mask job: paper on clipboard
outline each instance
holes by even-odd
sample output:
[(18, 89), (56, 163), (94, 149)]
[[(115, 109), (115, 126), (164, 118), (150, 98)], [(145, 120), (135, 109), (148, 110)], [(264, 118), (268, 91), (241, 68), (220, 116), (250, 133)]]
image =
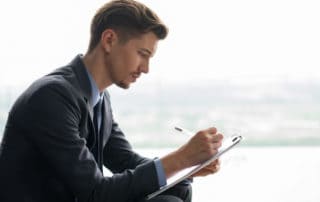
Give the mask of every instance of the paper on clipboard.
[(153, 194), (149, 194), (146, 198), (148, 200), (156, 196), (172, 187), (191, 176), (214, 161), (215, 160), (219, 158), (220, 156), (228, 151), (240, 142), (242, 138), (242, 136), (232, 136), (234, 137), (227, 138), (227, 139), (223, 141), (222, 146), (218, 149), (218, 153), (203, 163), (196, 166), (190, 171), (178, 178), (164, 186), (157, 191), (152, 193)]

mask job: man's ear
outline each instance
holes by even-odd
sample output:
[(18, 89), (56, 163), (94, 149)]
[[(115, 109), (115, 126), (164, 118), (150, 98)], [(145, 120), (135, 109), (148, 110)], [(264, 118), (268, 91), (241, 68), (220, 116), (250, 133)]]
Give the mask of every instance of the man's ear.
[(115, 44), (118, 39), (118, 37), (115, 31), (111, 29), (106, 29), (101, 35), (101, 42), (102, 46), (106, 52), (106, 53), (110, 53), (113, 45)]

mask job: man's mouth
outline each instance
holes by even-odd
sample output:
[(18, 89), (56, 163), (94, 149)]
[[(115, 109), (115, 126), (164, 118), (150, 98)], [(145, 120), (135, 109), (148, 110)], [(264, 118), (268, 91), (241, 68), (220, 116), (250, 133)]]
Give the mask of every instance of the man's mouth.
[(139, 73), (134, 73), (132, 74), (131, 75), (131, 76), (133, 80), (133, 82), (137, 80), (135, 79), (137, 79), (141, 76), (140, 75)]

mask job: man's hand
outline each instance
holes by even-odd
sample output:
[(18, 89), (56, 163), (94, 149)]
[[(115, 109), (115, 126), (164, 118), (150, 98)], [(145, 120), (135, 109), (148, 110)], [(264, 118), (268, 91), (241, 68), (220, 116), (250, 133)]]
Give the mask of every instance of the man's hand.
[(207, 160), (217, 153), (219, 148), (220, 147), (222, 143), (223, 135), (219, 133), (218, 133), (216, 128), (208, 128), (208, 129), (200, 131), (193, 136), (189, 141), (189, 142), (180, 148), (179, 151), (184, 162), (186, 163), (187, 167), (191, 167), (192, 166), (197, 165)]
[[(202, 130), (198, 132), (184, 145), (177, 150), (169, 154), (161, 159), (165, 172), (167, 179), (173, 175), (177, 172), (184, 169), (192, 166), (197, 165), (207, 160), (217, 153), (219, 148), (222, 143), (223, 135), (217, 132), (216, 128), (212, 127), (205, 130)], [(209, 166), (206, 169), (204, 168), (200, 174), (204, 176), (212, 172), (213, 168)]]
[(217, 159), (207, 166), (203, 168), (196, 173), (191, 176), (194, 177), (203, 177), (208, 175), (213, 174), (219, 171), (220, 167), (220, 161), (221, 160)]

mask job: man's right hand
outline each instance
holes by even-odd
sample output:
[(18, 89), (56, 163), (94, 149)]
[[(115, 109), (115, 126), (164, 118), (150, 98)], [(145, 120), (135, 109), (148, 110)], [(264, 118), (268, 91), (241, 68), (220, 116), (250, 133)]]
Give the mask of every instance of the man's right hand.
[(171, 177), (173, 175), (177, 172), (184, 169), (201, 163), (205, 161), (214, 155), (218, 152), (218, 148), (220, 147), (222, 142), (223, 136), (222, 134), (218, 133), (216, 128), (212, 127), (205, 130), (202, 130), (198, 132), (184, 145), (174, 152), (169, 154), (161, 159), (167, 178)]

